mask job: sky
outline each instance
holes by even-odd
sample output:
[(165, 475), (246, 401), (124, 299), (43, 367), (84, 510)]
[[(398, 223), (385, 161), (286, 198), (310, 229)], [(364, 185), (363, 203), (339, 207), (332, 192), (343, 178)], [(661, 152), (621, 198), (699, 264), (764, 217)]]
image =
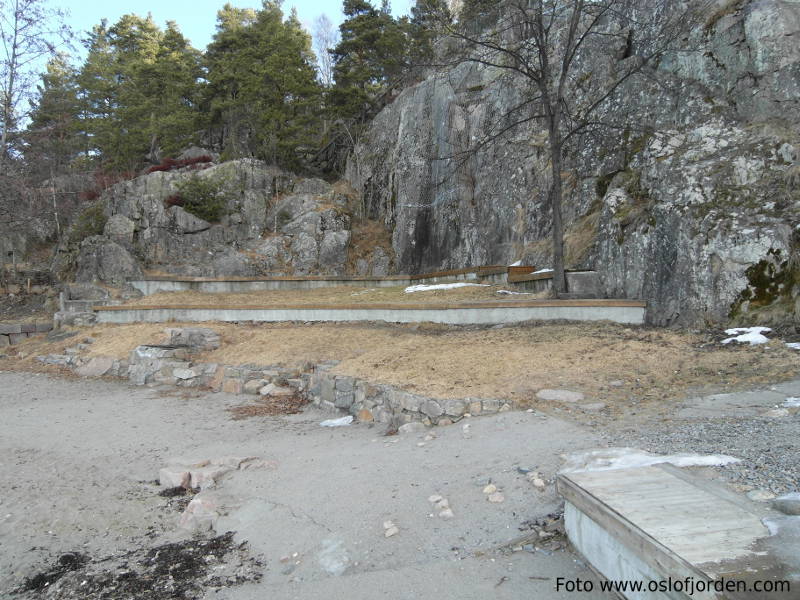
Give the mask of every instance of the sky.
[[(76, 33), (76, 55), (83, 55), (80, 40), (86, 37), (85, 33), (104, 18), (111, 24), (115, 23), (123, 14), (132, 13), (144, 16), (149, 12), (159, 26), (163, 27), (166, 21), (171, 20), (178, 24), (182, 32), (191, 42), (194, 47), (203, 50), (210, 41), (215, 31), (216, 13), (225, 4), (226, 0), (139, 0), (135, 2), (131, 0), (104, 0), (100, 1), (82, 0), (70, 2), (66, 0), (51, 0), (51, 5), (68, 10), (70, 15), (67, 21)], [(314, 20), (321, 14), (325, 13), (334, 24), (338, 25), (344, 17), (341, 12), (342, 0), (284, 0), (283, 9), (287, 14), (294, 5), (297, 9), (300, 19), (309, 31)], [(412, 0), (393, 0), (391, 4), (395, 15), (407, 14)], [(228, 0), (234, 6), (244, 8), (248, 7), (257, 8), (261, 6), (261, 0)]]

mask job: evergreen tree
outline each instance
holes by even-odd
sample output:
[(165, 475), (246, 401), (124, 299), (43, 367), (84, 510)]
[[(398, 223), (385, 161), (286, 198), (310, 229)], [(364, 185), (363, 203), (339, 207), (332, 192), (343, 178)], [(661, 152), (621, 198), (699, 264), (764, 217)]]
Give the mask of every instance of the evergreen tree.
[(210, 115), (210, 128), (220, 138), (225, 157), (254, 156), (289, 167), (298, 167), (304, 148), (313, 140), (319, 119), (320, 97), (321, 90), (316, 78), (310, 37), (302, 27), (294, 11), (285, 20), (279, 2), (265, 1), (260, 10), (240, 9), (226, 5), (218, 14), (217, 32), (206, 54), (208, 86), (206, 100)]
[(48, 61), (32, 103), (32, 108), (29, 125), (25, 134), (25, 156), (29, 164), (35, 165), (36, 170), (46, 175), (63, 172), (82, 149), (81, 141), (78, 136), (80, 105), (75, 71), (64, 54), (59, 54)]
[(335, 84), (329, 95), (334, 109), (340, 116), (353, 117), (359, 115), (369, 106), (372, 100), (390, 80), (399, 76), (408, 65), (408, 28), (405, 21), (399, 22), (391, 16), (388, 3), (384, 0), (381, 10), (377, 9), (366, 0), (344, 0), (343, 9), (346, 19), (340, 26), (340, 42), (333, 51)]
[(413, 64), (424, 64), (432, 58), (433, 52), (433, 42), (439, 30), (444, 26), (451, 25), (453, 19), (446, 0), (417, 0), (411, 9), (410, 34), (412, 39), (410, 59)]
[(201, 74), (200, 53), (192, 48), (173, 23), (168, 23), (166, 31), (162, 31), (149, 16), (125, 15), (110, 29), (104, 22), (94, 28), (87, 42), (88, 56), (78, 78), (83, 93), (85, 126), (89, 143), (88, 153), (99, 156), (107, 165), (122, 169), (136, 169), (146, 160), (155, 160), (160, 153), (173, 154), (191, 142), (197, 128), (199, 80)]

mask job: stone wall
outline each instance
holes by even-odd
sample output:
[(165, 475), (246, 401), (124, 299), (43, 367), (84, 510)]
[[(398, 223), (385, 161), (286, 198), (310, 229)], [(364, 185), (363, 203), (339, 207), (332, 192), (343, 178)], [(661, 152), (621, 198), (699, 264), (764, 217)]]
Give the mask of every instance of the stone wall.
[(51, 322), (27, 322), (25, 323), (17, 323), (13, 324), (5, 323), (0, 323), (0, 348), (2, 347), (16, 344), (29, 337), (48, 332), (54, 327)]
[(198, 352), (220, 346), (219, 336), (208, 328), (174, 328), (167, 330), (169, 338), (164, 345), (142, 345), (132, 350), (127, 360), (103, 356), (85, 356), (94, 340), (86, 337), (60, 355), (55, 354), (38, 357), (39, 362), (71, 368), (78, 375), (89, 377), (112, 376), (125, 378), (135, 385), (162, 384), (180, 387), (201, 388), (216, 392), (274, 397), (289, 395), (302, 395), (311, 403), (323, 409), (338, 413), (352, 415), (359, 421), (385, 424), (390, 428), (398, 428), (410, 423), (420, 423), (427, 426), (452, 424), (467, 416), (476, 416), (508, 411), (513, 408), (512, 403), (499, 399), (464, 398), (438, 399), (411, 393), (386, 384), (377, 384), (330, 372), (336, 361), (290, 369), (279, 365), (226, 365), (193, 361), (192, 355)]

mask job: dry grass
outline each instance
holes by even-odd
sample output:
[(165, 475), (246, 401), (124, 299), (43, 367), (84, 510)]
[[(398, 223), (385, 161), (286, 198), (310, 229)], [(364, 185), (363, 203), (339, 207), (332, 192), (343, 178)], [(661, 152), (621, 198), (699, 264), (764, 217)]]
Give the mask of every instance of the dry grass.
[[(735, 389), (796, 377), (800, 372), (796, 354), (779, 342), (757, 347), (722, 347), (711, 336), (659, 329), (632, 328), (608, 323), (529, 324), (498, 329), (455, 328), (442, 325), (318, 324), (311, 325), (281, 324), (242, 325), (207, 323), (222, 335), (223, 343), (219, 349), (198, 357), (197, 361), (218, 363), (299, 366), (306, 362), (341, 361), (334, 371), (436, 397), (492, 397), (513, 399), (520, 404), (535, 403), (534, 392), (547, 387), (561, 387), (583, 391), (591, 400), (605, 401), (612, 407), (660, 403), (700, 389)], [(90, 347), (90, 355), (108, 355), (123, 358), (138, 344), (164, 342), (163, 330), (171, 324), (105, 325), (84, 330), (81, 335), (58, 343), (33, 338), (16, 347), (30, 358), (6, 361), (4, 367), (39, 368), (32, 355), (59, 352), (89, 335), (97, 339)], [(614, 379), (625, 382), (619, 387), (609, 385)]]
[(405, 286), (397, 286), (382, 288), (360, 288), (344, 286), (306, 290), (284, 290), (236, 293), (166, 292), (149, 295), (126, 303), (130, 305), (151, 306), (198, 305), (237, 306), (274, 306), (323, 304), (328, 305), (379, 304), (403, 304), (412, 303), (441, 304), (461, 302), (497, 301), (519, 301), (540, 298), (543, 294), (508, 295), (498, 294), (498, 290), (507, 289), (502, 286), (489, 285), (480, 287), (474, 286), (451, 289), (404, 293)]
[(299, 414), (308, 401), (296, 395), (272, 398), (270, 397), (259, 397), (255, 399), (253, 403), (231, 407), (227, 409), (231, 414), (232, 420), (240, 420), (252, 417)]

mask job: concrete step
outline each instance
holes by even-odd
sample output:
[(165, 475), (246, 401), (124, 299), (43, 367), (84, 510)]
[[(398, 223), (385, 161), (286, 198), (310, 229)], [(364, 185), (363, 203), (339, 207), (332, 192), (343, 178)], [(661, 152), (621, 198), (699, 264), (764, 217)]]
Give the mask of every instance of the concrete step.
[[(669, 465), (652, 466), (559, 474), (557, 488), (565, 500), (565, 527), (570, 541), (595, 569), (612, 582), (641, 582), (642, 591), (616, 589), (622, 597), (632, 600), (723, 600), (786, 600), (798, 598), (800, 565), (797, 536), (785, 522), (789, 517), (756, 503), (717, 484)], [(764, 592), (765, 584), (781, 585), (783, 589)], [(695, 585), (691, 590), (680, 585), (689, 580)], [(719, 582), (733, 584), (720, 592)]]

